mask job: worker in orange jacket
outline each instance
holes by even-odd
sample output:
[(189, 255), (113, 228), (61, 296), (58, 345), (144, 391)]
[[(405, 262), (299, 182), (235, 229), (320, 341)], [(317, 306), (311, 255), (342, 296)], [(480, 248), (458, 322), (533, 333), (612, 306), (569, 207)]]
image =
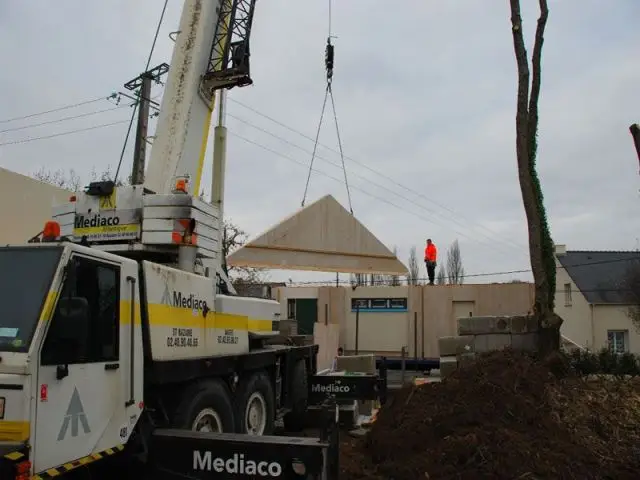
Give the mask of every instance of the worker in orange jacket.
[(435, 272), (437, 264), (437, 249), (435, 245), (431, 239), (427, 239), (426, 244), (424, 255), (424, 259), (427, 272), (429, 280), (429, 285), (434, 285), (435, 276)]

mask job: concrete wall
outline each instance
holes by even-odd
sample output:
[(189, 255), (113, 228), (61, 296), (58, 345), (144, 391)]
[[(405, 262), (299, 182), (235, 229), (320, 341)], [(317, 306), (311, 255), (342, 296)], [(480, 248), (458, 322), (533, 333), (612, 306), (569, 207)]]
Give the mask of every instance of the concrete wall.
[(70, 196), (70, 192), (0, 167), (0, 217), (2, 221), (2, 228), (0, 228), (0, 244), (22, 244), (42, 230), (45, 222), (51, 218), (53, 206), (67, 202)]
[(409, 356), (433, 358), (439, 357), (438, 338), (457, 334), (457, 318), (472, 315), (523, 315), (529, 312), (533, 303), (533, 285), (526, 283), (516, 284), (474, 284), (455, 286), (415, 286), (381, 287), (359, 286), (355, 289), (348, 287), (285, 287), (277, 289), (275, 297), (282, 304), (282, 314), (286, 316), (287, 300), (291, 298), (318, 298), (318, 321), (340, 324), (340, 343), (348, 353), (355, 351), (356, 325), (356, 313), (351, 310), (351, 298), (407, 298), (407, 311), (359, 312), (359, 332), (358, 347), (359, 353), (371, 353), (391, 355), (399, 355), (403, 346), (408, 347)]

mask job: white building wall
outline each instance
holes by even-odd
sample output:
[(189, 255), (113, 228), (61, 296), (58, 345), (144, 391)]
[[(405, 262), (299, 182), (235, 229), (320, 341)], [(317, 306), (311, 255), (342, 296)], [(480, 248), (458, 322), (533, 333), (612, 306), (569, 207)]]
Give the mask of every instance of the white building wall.
[(24, 244), (30, 238), (42, 231), (45, 222), (51, 219), (52, 210), (53, 206), (67, 202), (71, 192), (39, 181), (27, 176), (16, 173), (0, 167), (0, 244)]

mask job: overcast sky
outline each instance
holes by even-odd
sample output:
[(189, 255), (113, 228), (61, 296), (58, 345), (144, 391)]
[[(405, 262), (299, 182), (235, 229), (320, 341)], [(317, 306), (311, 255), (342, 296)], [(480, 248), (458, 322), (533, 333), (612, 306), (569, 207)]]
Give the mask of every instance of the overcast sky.
[[(529, 269), (526, 228), (516, 169), (515, 128), (516, 71), (507, 0), (405, 0), (401, 10), (392, 10), (393, 2), (378, 0), (342, 0), (333, 4), (333, 27), (336, 49), (334, 90), (355, 215), (406, 263), (412, 245), (421, 251), (426, 236), (439, 246), (442, 264), (447, 246), (458, 238), (467, 274)], [(636, 249), (640, 241), (640, 207), (638, 163), (627, 126), (640, 120), (640, 64), (638, 60), (640, 4), (639, 0), (550, 0), (550, 14), (544, 47), (539, 139), (539, 169), (555, 243), (566, 243), (569, 249)], [(11, 123), (2, 121), (108, 95), (143, 71), (162, 5), (161, 0), (62, 0), (0, 1), (0, 53), (4, 66), (0, 78), (0, 166), (30, 175), (41, 168), (75, 170), (87, 179), (92, 169), (116, 168), (127, 124), (119, 124), (70, 135), (20, 143), (11, 143), (129, 119), (129, 107), (40, 126), (35, 124), (113, 107), (108, 100)], [(252, 37), (252, 87), (232, 90), (229, 96), (226, 214), (251, 234), (259, 234), (300, 207), (316, 128), (324, 94), (324, 49), (327, 32), (328, 0), (260, 0), (257, 4)], [(325, 118), (315, 169), (307, 202), (330, 193), (347, 206), (334, 126), (330, 115)], [(167, 35), (177, 29), (182, 0), (171, 0), (151, 65), (170, 61), (172, 44)], [(526, 0), (523, 13), (529, 51), (537, 16), (536, 1)], [(271, 279), (316, 280), (334, 275), (273, 271)], [(527, 273), (467, 278), (467, 283), (530, 278)], [(123, 169), (130, 170), (132, 150), (128, 148)]]

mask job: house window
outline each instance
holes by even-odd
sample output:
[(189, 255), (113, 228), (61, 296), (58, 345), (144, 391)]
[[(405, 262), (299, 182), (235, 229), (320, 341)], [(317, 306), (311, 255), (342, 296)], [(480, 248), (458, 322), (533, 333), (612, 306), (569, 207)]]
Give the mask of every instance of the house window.
[(373, 309), (384, 309), (388, 308), (388, 299), (371, 299), (370, 304), (370, 308)]
[(393, 298), (389, 300), (389, 305), (391, 309), (398, 310), (406, 310), (407, 308), (407, 299), (405, 298)]
[(352, 311), (356, 311), (357, 309), (362, 310), (368, 310), (369, 308), (369, 299), (352, 299)]
[(295, 319), (296, 317), (296, 300), (294, 299), (288, 299), (287, 302), (287, 319)]
[(628, 336), (628, 331), (624, 330), (616, 331), (611, 330), (607, 332), (608, 336), (608, 346), (611, 351), (615, 353), (621, 354), (627, 352), (628, 350), (627, 340)]
[(360, 299), (354, 299), (351, 300), (351, 311), (354, 312), (357, 310), (361, 312), (407, 312), (407, 298), (382, 298)]
[(570, 283), (566, 283), (565, 285), (564, 283), (565, 306), (571, 306), (572, 304), (572, 295), (571, 297), (572, 291), (571, 285)]

